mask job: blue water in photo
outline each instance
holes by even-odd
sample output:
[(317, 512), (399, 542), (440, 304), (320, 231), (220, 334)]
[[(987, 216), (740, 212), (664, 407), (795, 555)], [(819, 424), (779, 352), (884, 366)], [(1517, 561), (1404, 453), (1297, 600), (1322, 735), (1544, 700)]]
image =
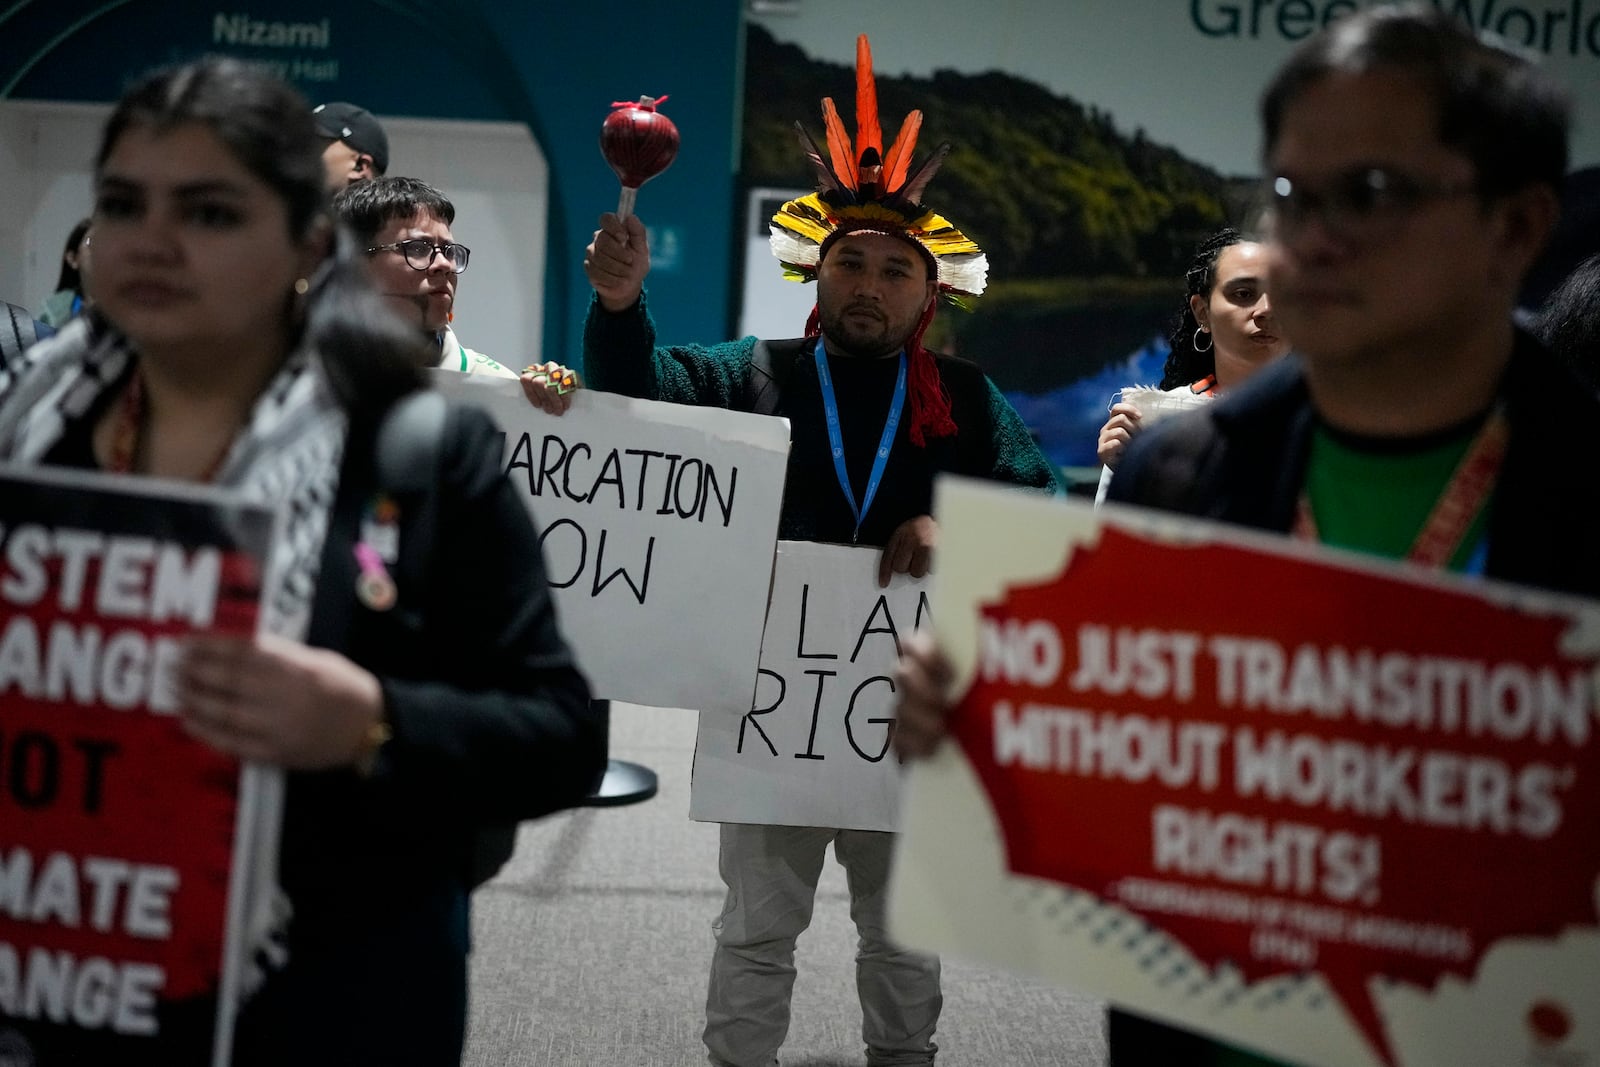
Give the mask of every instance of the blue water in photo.
[(1156, 385), (1161, 378), (1169, 347), (1166, 338), (1156, 337), (1131, 353), (1126, 359), (1108, 365), (1097, 373), (1042, 394), (1012, 392), (1005, 394), (1035, 437), (1047, 457), (1059, 467), (1097, 467), (1096, 444), (1100, 428), (1105, 423), (1114, 394), (1122, 388), (1135, 385)]

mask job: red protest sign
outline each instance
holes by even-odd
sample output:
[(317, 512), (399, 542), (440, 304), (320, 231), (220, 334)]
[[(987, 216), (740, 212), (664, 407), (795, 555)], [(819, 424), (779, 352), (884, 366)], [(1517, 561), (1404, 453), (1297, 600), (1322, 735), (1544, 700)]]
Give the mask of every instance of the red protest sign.
[[(1600, 853), (1600, 766), (1595, 691), (1600, 636), (1574, 605), (1358, 563), (1334, 563), (1258, 539), (1187, 535), (1117, 521), (1103, 523), (1060, 555), (1061, 565), (1012, 580), (991, 576), (973, 605), (971, 682), (951, 727), (997, 825), (1007, 876), (1062, 886), (1118, 916), (1152, 988), (1121, 980), (1112, 999), (1292, 1057), (1304, 1035), (1276, 1032), (1260, 997), (1242, 1030), (1221, 1010), (1210, 1020), (1179, 991), (1231, 980), (1238, 989), (1280, 989), (1316, 978), (1365, 1041), (1371, 1062), (1398, 1063), (1430, 1040), (1393, 1021), (1381, 1000), (1392, 992), (1426, 997), (1478, 981), (1486, 956), (1500, 946), (1550, 943), (1596, 925)], [(1528, 997), (1515, 1041), (1558, 1047), (1572, 1033), (1575, 1005), (1600, 985), (1600, 954), (1581, 986)]]
[(253, 635), (270, 514), (211, 494), (131, 491), (91, 477), (0, 473), (0, 1036), (25, 1044), (38, 1067), (77, 1062), (212, 1063), (238, 812), (239, 764), (187, 737), (180, 724), (173, 679), (184, 634), (203, 631)]

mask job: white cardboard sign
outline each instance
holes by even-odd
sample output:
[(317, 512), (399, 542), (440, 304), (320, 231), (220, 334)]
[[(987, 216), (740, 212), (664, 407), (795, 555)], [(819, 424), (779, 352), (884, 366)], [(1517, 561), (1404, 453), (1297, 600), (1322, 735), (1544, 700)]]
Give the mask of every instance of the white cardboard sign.
[(1595, 1063), (1600, 1046), (1600, 715), (1600, 603), (1436, 573), (1250, 531), (1132, 508), (1032, 500), (964, 479), (940, 478), (935, 495), (943, 564), (937, 572), (938, 634), (956, 672), (948, 741), (907, 769), (903, 824), (890, 885), (890, 934), (904, 945), (1008, 966), (1291, 1063), (1352, 1067)]
[(567, 413), (553, 417), (531, 406), (514, 380), (439, 372), (434, 379), (444, 394), (485, 409), (505, 431), (505, 469), (538, 525), (549, 580), (557, 601), (560, 626), (597, 696), (660, 707), (689, 707), (739, 714), (750, 709), (787, 461), (788, 420), (714, 408), (661, 403), (580, 389)]
[(779, 541), (755, 699), (737, 715), (708, 711), (700, 714), (690, 815), (698, 820), (892, 831), (897, 828), (900, 767), (888, 745), (895, 698), (894, 672), (900, 640), (932, 621), (926, 581), (896, 573), (887, 589), (878, 588), (879, 549)]

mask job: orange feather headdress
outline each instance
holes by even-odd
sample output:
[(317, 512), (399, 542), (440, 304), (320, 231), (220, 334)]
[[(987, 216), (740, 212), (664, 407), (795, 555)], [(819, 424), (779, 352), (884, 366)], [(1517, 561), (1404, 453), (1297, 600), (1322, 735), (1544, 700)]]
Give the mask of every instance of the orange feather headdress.
[(771, 248), (791, 280), (813, 281), (827, 243), (834, 235), (855, 230), (874, 230), (907, 239), (924, 251), (935, 270), (939, 290), (947, 300), (962, 306), (985, 289), (988, 262), (981, 249), (946, 218), (921, 206), (921, 195), (951, 149), (945, 142), (913, 169), (912, 158), (922, 120), (921, 111), (912, 110), (885, 154), (869, 42), (864, 34), (857, 40), (856, 75), (856, 136), (853, 145), (831, 97), (822, 100), (828, 155), (826, 159), (802, 124), (795, 123), (801, 144), (818, 176), (818, 191), (783, 204), (771, 220)]
[[(941, 296), (963, 308), (986, 287), (988, 264), (981, 249), (944, 217), (922, 206), (921, 195), (951, 149), (943, 143), (917, 167), (911, 163), (922, 120), (921, 111), (910, 112), (885, 155), (869, 43), (865, 34), (857, 38), (856, 73), (857, 132), (853, 145), (830, 97), (823, 100), (828, 160), (799, 122), (795, 125), (800, 141), (818, 176), (818, 191), (783, 204), (771, 220), (771, 248), (791, 280), (813, 281), (831, 240), (842, 234), (865, 231), (885, 234), (907, 241), (922, 252)], [(930, 301), (904, 348), (909, 361), (908, 434), (913, 446), (925, 447), (929, 439), (954, 435), (958, 430), (935, 358), (921, 344), (938, 301)], [(819, 309), (813, 311), (806, 332), (809, 337), (820, 333)]]

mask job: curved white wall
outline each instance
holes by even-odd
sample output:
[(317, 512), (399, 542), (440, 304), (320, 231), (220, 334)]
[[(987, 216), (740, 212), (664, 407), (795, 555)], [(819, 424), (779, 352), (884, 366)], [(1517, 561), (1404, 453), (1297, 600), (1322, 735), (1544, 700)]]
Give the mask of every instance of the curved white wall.
[[(471, 265), (460, 281), (454, 326), (464, 342), (516, 369), (541, 357), (549, 176), (547, 161), (524, 125), (382, 117), (391, 142), (391, 173), (420, 177), (440, 187), (456, 204), (455, 238), (473, 250)], [(0, 189), (5, 192), (6, 210), (0, 213), (0, 254), (0, 298), (37, 310), (55, 286), (61, 248), (72, 225), (89, 211), (91, 200), (91, 160), (108, 107), (26, 101), (0, 101)]]

